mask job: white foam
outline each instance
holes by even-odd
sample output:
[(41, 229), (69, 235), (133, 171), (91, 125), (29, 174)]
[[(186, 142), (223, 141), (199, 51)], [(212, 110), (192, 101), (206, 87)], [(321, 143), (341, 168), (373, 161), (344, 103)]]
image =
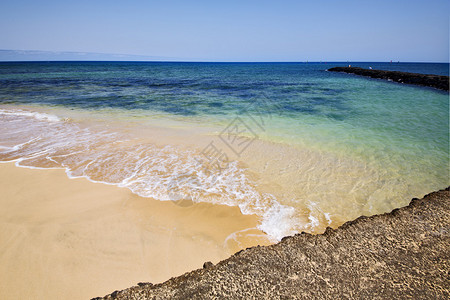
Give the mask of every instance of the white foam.
[(295, 209), (289, 206), (283, 205), (277, 202), (273, 202), (271, 207), (270, 207), (264, 212), (263, 217), (262, 223), (258, 227), (258, 228), (268, 234), (270, 238), (274, 241), (280, 241), (283, 237), (287, 236), (292, 235), (299, 231), (295, 230), (297, 222), (295, 216)]
[(331, 225), (332, 222), (330, 213), (324, 213), (324, 215), (327, 221), (328, 225)]
[(320, 222), (319, 224), (319, 219), (314, 216), (311, 213), (308, 217), (308, 218), (310, 221), (310, 223), (308, 224), (311, 230), (312, 230), (316, 227), (319, 226)]
[(56, 122), (60, 122), (61, 120), (60, 118), (54, 115), (43, 113), (26, 111), (22, 110), (8, 110), (0, 109), (0, 115), (5, 115), (22, 116), (31, 117), (41, 121)]
[[(272, 240), (276, 241), (287, 235), (296, 234), (296, 213), (294, 208), (280, 204), (272, 195), (259, 193), (254, 183), (249, 180), (244, 169), (235, 160), (219, 173), (207, 174), (203, 165), (198, 163), (201, 159), (200, 153), (193, 150), (180, 149), (172, 146), (158, 147), (152, 144), (145, 144), (115, 132), (95, 131), (78, 127), (76, 123), (60, 122), (58, 117), (41, 113), (17, 110), (0, 110), (0, 114), (18, 117), (0, 119), (0, 126), (6, 129), (3, 133), (11, 147), (1, 147), (0, 156), (1, 161), (16, 161), (16, 165), (21, 167), (41, 169), (45, 162), (51, 162), (47, 168), (63, 168), (69, 178), (85, 178), (93, 182), (128, 188), (134, 193), (143, 197), (149, 197), (163, 201), (191, 198), (195, 202), (205, 202), (239, 207), (243, 214), (253, 214), (261, 216), (263, 222), (257, 227), (267, 233)], [(27, 125), (23, 127), (17, 126), (16, 121)], [(0, 140), (4, 137), (0, 131)]]
[(19, 159), (15, 161), (15, 166), (24, 168), (33, 169), (42, 170), (59, 169), (65, 169), (61, 167), (41, 167), (25, 165), (21, 165), (20, 162), (23, 160)]
[(229, 235), (228, 235), (223, 244), (225, 248), (231, 241), (233, 241), (239, 246), (237, 247), (242, 247), (242, 245), (240, 241), (238, 236), (241, 234), (243, 234), (247, 235), (246, 236), (260, 237), (262, 235), (255, 234), (245, 234), (245, 233), (249, 231), (251, 231), (257, 229), (256, 227), (252, 228), (249, 228), (234, 232)]

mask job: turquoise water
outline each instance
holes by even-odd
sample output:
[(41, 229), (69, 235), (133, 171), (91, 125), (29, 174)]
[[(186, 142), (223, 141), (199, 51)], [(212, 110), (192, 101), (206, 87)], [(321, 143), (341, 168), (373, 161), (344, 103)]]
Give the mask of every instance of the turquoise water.
[[(325, 71), (331, 67), (348, 64), (379, 69), (448, 75), (449, 64), (391, 63), (209, 63), (37, 62), (33, 63), (0, 63), (0, 121), (4, 129), (0, 136), (0, 159), (4, 161), (17, 160), (19, 164), (36, 167), (66, 167), (70, 176), (85, 176), (92, 180), (126, 186), (139, 195), (165, 200), (157, 190), (162, 186), (170, 190), (173, 179), (196, 168), (189, 151), (200, 152), (205, 147), (203, 140), (188, 151), (168, 141), (164, 142), (165, 148), (156, 148), (157, 140), (143, 150), (144, 140), (134, 139), (131, 148), (106, 148), (93, 143), (101, 138), (105, 143), (125, 139), (120, 129), (103, 135), (80, 125), (73, 112), (94, 112), (133, 123), (136, 128), (150, 120), (162, 127), (183, 128), (204, 128), (203, 135), (215, 137), (237, 117), (249, 128), (240, 135), (258, 139), (242, 153), (227, 147), (232, 162), (227, 177), (212, 183), (197, 169), (198, 182), (195, 189), (201, 201), (239, 206), (244, 213), (260, 214), (264, 231), (278, 239), (284, 235), (304, 230), (313, 232), (329, 225), (336, 225), (362, 214), (373, 214), (406, 204), (410, 197), (419, 197), (426, 193), (449, 185), (449, 93), (434, 89), (402, 84)], [(130, 159), (112, 164), (114, 153), (128, 153), (132, 149), (137, 150), (144, 160)], [(71, 116), (71, 122), (62, 122), (66, 116)], [(38, 160), (40, 153), (46, 153), (45, 159)], [(280, 227), (281, 231), (271, 231), (270, 227)], [(91, 145), (81, 151), (82, 143)], [(138, 173), (140, 179), (128, 179)], [(99, 166), (91, 170), (94, 161)], [(60, 157), (72, 157), (70, 161)]]

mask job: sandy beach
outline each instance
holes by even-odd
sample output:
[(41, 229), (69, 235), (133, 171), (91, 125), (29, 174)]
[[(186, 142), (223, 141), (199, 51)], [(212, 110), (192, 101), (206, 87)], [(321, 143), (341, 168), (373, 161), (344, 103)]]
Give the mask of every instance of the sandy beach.
[(329, 228), (322, 234), (313, 235), (304, 233), (288, 237), (273, 245), (246, 249), (217, 264), (190, 272), (157, 285), (150, 283), (136, 285), (122, 291), (116, 291), (94, 300), (150, 299), (332, 299), (448, 299), (450, 282), (448, 277), (450, 241), (448, 237), (448, 230), (450, 222), (450, 186), (448, 188), (428, 194), (422, 199), (413, 199), (408, 206), (380, 215), (364, 217), (348, 222), (336, 229)]
[(62, 169), (39, 170), (16, 167), (13, 163), (2, 163), (0, 167), (0, 245), (0, 299), (83, 299), (105, 294), (113, 290), (122, 289), (141, 281), (160, 282), (202, 266), (205, 261), (216, 263), (240, 249), (259, 244), (268, 244), (261, 231), (255, 229), (258, 220), (254, 217), (242, 215), (237, 207), (220, 206), (201, 203), (186, 207), (136, 196), (127, 189), (98, 183), (93, 183), (83, 178), (69, 179)]
[(345, 5), (337, 1), (176, 1), (132, 1), (89, 1), (0, 1), (0, 112), (0, 300), (83, 299), (99, 300), (138, 299), (450, 299), (449, 260), (450, 201), (449, 1), (357, 1)]

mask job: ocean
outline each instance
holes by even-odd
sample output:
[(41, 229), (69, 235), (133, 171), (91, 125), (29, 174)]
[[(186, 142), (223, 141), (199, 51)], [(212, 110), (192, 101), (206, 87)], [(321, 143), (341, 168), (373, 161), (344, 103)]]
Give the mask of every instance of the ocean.
[(70, 178), (84, 177), (92, 181), (128, 188), (137, 195), (186, 206), (201, 202), (239, 207), (242, 213), (258, 216), (260, 229), (273, 241), (300, 232), (321, 233), (329, 226), (335, 227), (360, 216), (382, 213), (408, 204), (410, 199), (449, 186), (449, 95), (445, 91), (325, 71), (332, 67), (349, 65), (368, 68), (443, 75), (449, 75), (449, 65), (437, 63), (305, 63), (198, 63), (164, 62), (12, 62), (0, 64), (0, 162), (15, 161), (17, 166), (32, 168), (64, 168)]

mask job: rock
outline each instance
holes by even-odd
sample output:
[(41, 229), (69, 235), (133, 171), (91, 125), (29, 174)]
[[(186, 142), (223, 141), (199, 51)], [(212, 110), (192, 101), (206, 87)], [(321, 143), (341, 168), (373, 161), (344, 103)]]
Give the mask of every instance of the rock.
[(448, 275), (450, 251), (450, 188), (426, 195), (423, 199), (413, 199), (407, 207), (397, 209), (390, 213), (368, 217), (362, 217), (344, 224), (336, 229), (327, 229), (325, 233), (317, 235), (301, 234), (285, 238), (275, 245), (255, 247), (242, 251), (212, 266), (205, 262), (206, 268), (196, 270), (155, 285), (136, 286), (104, 297), (104, 299), (206, 299), (214, 298), (225, 299), (285, 299), (375, 299), (449, 299), (450, 280)]
[(137, 285), (141, 287), (144, 286), (151, 286), (152, 284), (153, 283), (145, 282), (139, 282)]
[(213, 267), (214, 265), (212, 262), (208, 261), (209, 262), (205, 262), (203, 265), (203, 269), (205, 269)]
[(115, 291), (111, 294), (111, 296), (113, 299), (117, 297), (120, 291), (117, 290)]
[(356, 67), (334, 67), (327, 70), (333, 72), (341, 72), (348, 73), (365, 76), (373, 78), (377, 78), (386, 80), (391, 81), (404, 83), (425, 86), (432, 87), (443, 90), (449, 91), (449, 76), (435, 75), (404, 72), (367, 69)]

